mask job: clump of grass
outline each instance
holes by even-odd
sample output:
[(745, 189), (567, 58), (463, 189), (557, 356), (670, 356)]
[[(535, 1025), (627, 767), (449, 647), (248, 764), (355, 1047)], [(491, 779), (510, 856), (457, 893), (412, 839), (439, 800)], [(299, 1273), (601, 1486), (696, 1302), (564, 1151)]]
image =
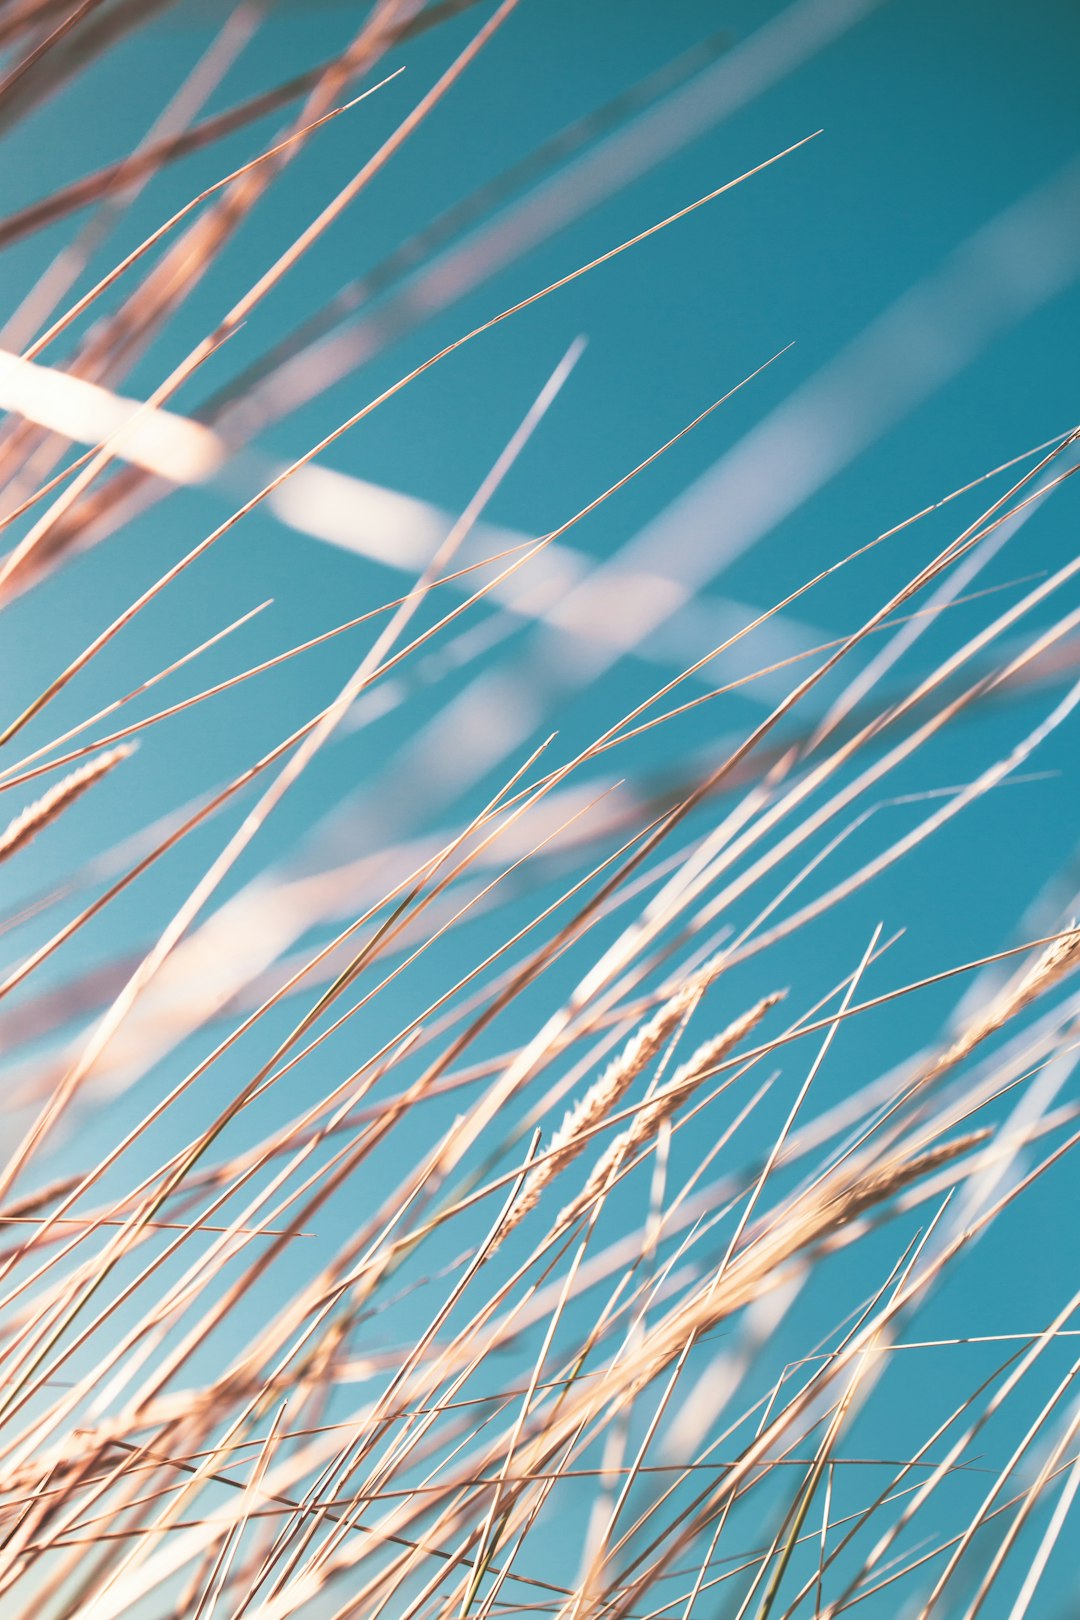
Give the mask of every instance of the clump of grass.
[[(379, 0), (333, 58), (211, 115), (203, 103), (260, 21), (260, 8), (236, 4), (166, 115), (131, 152), (0, 219), (0, 250), (92, 208), (9, 318), (0, 470), (6, 493), (0, 607), (8, 621), (90, 547), (109, 568), (113, 535), (186, 484), (246, 493), (64, 662), (0, 714), (0, 794), (64, 770), (0, 835), (8, 961), (0, 985), (8, 1128), (0, 1185), (0, 1602), (13, 1620), (284, 1620), (285, 1615), (457, 1620), (549, 1612), (562, 1620), (863, 1613), (975, 1614), (993, 1590), (1018, 1620), (1034, 1601), (1077, 1489), (1076, 1417), (1061, 1409), (1078, 1368), (1022, 1404), (1074, 1321), (1074, 1294), (1051, 1321), (922, 1340), (919, 1313), (1080, 1141), (1076, 1103), (1059, 1097), (1075, 1044), (1080, 934), (1058, 907), (1016, 943), (869, 993), (863, 978), (890, 972), (889, 938), (837, 950), (847, 902), (1023, 766), (1080, 702), (1068, 675), (1079, 615), (1061, 605), (1077, 564), (1002, 587), (967, 588), (1007, 527), (1072, 475), (1077, 432), (993, 468), (995, 498), (846, 632), (695, 690), (817, 587), (928, 511), (802, 580), (573, 749), (522, 729), (491, 764), (492, 682), (507, 670), (515, 715), (536, 678), (511, 632), (522, 619), (591, 638), (583, 591), (601, 577), (613, 630), (588, 642), (588, 671), (626, 649), (620, 632), (668, 582), (575, 550), (575, 530), (757, 375), (745, 379), (552, 529), (530, 539), (487, 528), (485, 509), (580, 359), (571, 345), (444, 540), (408, 549), (429, 510), (321, 467), (321, 453), (457, 350), (797, 153), (791, 144), (537, 286), (439, 349), (367, 400), (322, 439), (272, 463), (253, 438), (338, 379), (333, 334), (375, 351), (411, 312), (443, 306), (591, 200), (602, 165), (572, 167), (587, 143), (660, 99), (657, 122), (632, 126), (610, 184), (665, 156), (724, 46), (716, 40), (559, 136), (409, 240), (181, 413), (175, 396), (228, 359), (227, 341), (459, 87), (517, 7)], [(62, 730), (56, 700), (80, 701), (136, 623), (255, 509), (299, 530), (363, 544), (416, 570), (385, 600), (132, 720), (116, 715), (249, 622), (249, 612)], [(180, 715), (212, 737), (219, 704), (278, 670), (302, 700), (306, 654), (348, 636), (363, 644), (345, 681), (263, 749), (230, 720), (227, 779), (115, 844), (81, 819), (87, 790)], [(420, 830), (367, 818), (347, 854), (317, 813), (296, 867), (260, 853), (283, 800), (348, 727), (402, 719), (391, 756), (411, 790), (410, 687), (464, 670), (474, 683), (442, 702), (420, 764), (432, 815)], [(463, 32), (435, 80), (270, 265), (224, 252), (293, 161), (396, 68), (395, 52), (460, 15)], [(63, 109), (62, 89), (161, 7), (0, 0), (0, 122)], [(1013, 976), (932, 1042), (880, 1043), (871, 1072), (819, 1106), (821, 1079), (847, 1026), (1004, 963)], [(893, 778), (971, 714), (1051, 686), (1044, 713), (970, 784), (901, 797)], [(109, 233), (170, 164), (289, 106), (292, 120), (111, 259)], [(944, 1355), (975, 1338), (1000, 1359), (947, 1412), (903, 1386), (904, 1351)], [(89, 847), (38, 891), (19, 889), (20, 852), (63, 813)], [(885, 792), (913, 815), (905, 830), (819, 888), (819, 867), (870, 821)], [(192, 342), (189, 299), (204, 276), (240, 264), (224, 313)], [(694, 713), (705, 743), (658, 779), (646, 748)], [(917, 667), (921, 632), (978, 602), (980, 628)], [(732, 735), (716, 706), (754, 681), (778, 692), (757, 723)], [(184, 350), (138, 399), (128, 379), (172, 335)], [(444, 265), (439, 252), (480, 219), (485, 248)], [(765, 41), (806, 38), (802, 4)], [(439, 760), (460, 789), (452, 808), (439, 799)], [(976, 1436), (993, 1484), (970, 1486)], [(134, 946), (121, 919), (142, 903)]]

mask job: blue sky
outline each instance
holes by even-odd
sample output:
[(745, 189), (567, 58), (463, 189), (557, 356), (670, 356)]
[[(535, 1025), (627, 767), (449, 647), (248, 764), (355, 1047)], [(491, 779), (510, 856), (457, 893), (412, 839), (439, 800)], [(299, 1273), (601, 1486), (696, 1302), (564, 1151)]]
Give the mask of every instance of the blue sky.
[[(451, 355), (332, 445), (318, 465), (339, 474), (334, 510), (353, 539), (336, 544), (312, 490), (289, 513), (261, 506), (130, 627), (25, 735), (36, 745), (270, 597), (273, 604), (168, 687), (178, 697), (353, 616), (406, 587), (425, 528), (461, 512), (568, 348), (587, 340), (565, 385), (483, 515), (490, 544), (550, 532), (776, 355), (669, 454), (566, 535), (564, 549), (513, 611), (482, 607), (468, 636), (347, 723), (226, 879), (219, 901), (317, 877), (398, 839), (420, 839), (474, 808), (549, 731), (569, 752), (804, 579), (941, 498), (1074, 425), (1080, 310), (1080, 176), (1075, 78), (1080, 17), (1073, 1), (798, 0), (790, 7), (682, 0), (524, 0), (423, 126), (172, 403), (191, 416), (331, 297), (557, 133), (709, 40), (675, 84), (550, 183), (551, 228), (532, 232), (538, 193), (454, 234), (434, 275), (411, 271), (336, 330), (321, 355), (340, 375), (279, 418), (271, 412), (233, 483), (177, 491), (29, 592), (5, 613), (0, 662), (6, 712), (16, 712), (105, 621), (252, 490), (256, 473), (296, 457), (423, 360), (492, 316), (811, 135), (797, 151)], [(775, 958), (806, 1003), (854, 966), (878, 922), (895, 939), (872, 991), (1011, 945), (1075, 896), (1077, 725), (1066, 722), (1039, 749), (1023, 782), (999, 789)], [(360, 653), (349, 635), (151, 734), (78, 821), (29, 854), (15, 882), (16, 907), (50, 884), (54, 863), (93, 860), (274, 743), (338, 690)], [(351, 176), (472, 36), (483, 6), (396, 53), (404, 72), (313, 137), (160, 335), (115, 387), (145, 396)], [(128, 151), (146, 132), (220, 24), (215, 7), (177, 5), (166, 10), (7, 136), (0, 209), (6, 214)], [(855, 561), (714, 667), (725, 680), (851, 629), (1006, 487), (999, 477)], [(1075, 1206), (1063, 1176), (969, 1263), (932, 1319), (1001, 1325), (1008, 1313), (990, 1285), (1003, 1264), (1022, 1277), (1024, 1323), (1037, 1326), (1061, 1303), (1061, 1255), (1031, 1237)], [(927, 630), (896, 678), (897, 691), (1025, 587), (1076, 553), (1075, 503), (1067, 488), (1031, 513), (971, 582), (1002, 593)], [(1052, 682), (963, 721), (895, 773), (889, 795), (916, 796), (970, 780), (1034, 728), (1065, 690)], [(222, 108), (342, 48), (353, 7), (298, 3), (273, 6), (206, 104)], [(48, 974), (52, 982), (143, 945), (243, 814), (232, 809), (156, 870)], [(745, 732), (785, 688), (772, 676), (640, 740), (628, 773), (646, 792)], [(76, 288), (279, 129), (278, 114), (161, 173), (120, 217)], [(891, 1051), (913, 1052), (949, 1018), (957, 992), (946, 986), (845, 1032), (822, 1083), (823, 1102), (841, 1098)], [(6, 317), (84, 222), (78, 215), (6, 250), (2, 268)], [(88, 1111), (79, 1148), (106, 1142), (195, 1052), (199, 1036), (132, 1080), (113, 1111)], [(363, 491), (371, 485), (409, 497), (401, 557), (381, 555)], [(436, 954), (415, 988), (395, 989), (363, 1035), (374, 1042), (453, 966)], [(926, 808), (887, 804), (845, 847), (866, 856)], [(467, 934), (476, 952), (534, 905), (522, 892)], [(43, 936), (34, 918), (3, 940), (7, 963)], [(520, 230), (522, 246), (490, 273), (468, 270)], [(338, 913), (330, 901), (290, 944), (320, 939)], [(695, 133), (666, 135), (658, 106)], [(319, 1079), (331, 1079), (342, 1054), (330, 1048)], [(269, 1107), (284, 1119), (297, 1099), (290, 1091)], [(76, 348), (66, 335), (50, 351), (57, 364)], [(575, 183), (594, 200), (575, 210)]]

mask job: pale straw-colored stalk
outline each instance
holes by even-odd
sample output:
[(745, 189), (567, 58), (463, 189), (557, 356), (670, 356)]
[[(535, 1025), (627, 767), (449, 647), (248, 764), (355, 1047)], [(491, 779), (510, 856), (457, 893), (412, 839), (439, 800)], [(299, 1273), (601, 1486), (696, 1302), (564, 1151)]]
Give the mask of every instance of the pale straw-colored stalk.
[(133, 745), (128, 744), (115, 747), (90, 760), (66, 776), (14, 818), (0, 835), (0, 862), (6, 861), (28, 845), (33, 839), (67, 810), (92, 786), (110, 772), (134, 751)]
[(692, 1055), (635, 1115), (630, 1125), (612, 1141), (598, 1160), (580, 1193), (561, 1212), (557, 1224), (562, 1227), (571, 1223), (588, 1208), (616, 1174), (624, 1159), (654, 1139), (663, 1124), (719, 1062), (728, 1056), (782, 998), (783, 992), (777, 992), (763, 998), (721, 1032), (702, 1043)]

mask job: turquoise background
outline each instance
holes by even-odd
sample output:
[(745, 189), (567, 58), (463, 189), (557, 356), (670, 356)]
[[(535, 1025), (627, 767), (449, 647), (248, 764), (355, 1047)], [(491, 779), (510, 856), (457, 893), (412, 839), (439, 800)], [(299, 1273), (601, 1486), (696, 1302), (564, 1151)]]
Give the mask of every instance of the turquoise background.
[[(266, 453), (288, 460), (460, 333), (818, 129), (822, 135), (780, 163), (458, 352), (333, 446), (324, 464), (459, 512), (571, 341), (586, 336), (585, 354), (486, 517), (530, 536), (561, 523), (782, 347), (795, 346), (567, 539), (598, 562), (651, 533), (654, 558), (697, 558), (694, 605), (597, 673), (575, 643), (525, 620), (457, 670), (432, 663), (392, 710), (334, 739), (229, 876), (222, 899), (268, 871), (299, 873), (458, 821), (556, 726), (560, 760), (778, 595), (904, 518), (1074, 423), (1080, 308), (1080, 174), (1076, 86), (1080, 17), (1075, 1), (803, 6), (806, 17), (866, 13), (675, 154), (383, 349), (259, 439)], [(719, 30), (736, 87), (749, 40), (781, 18), (781, 6), (644, 0), (526, 0), (412, 140), (174, 403), (190, 412), (326, 299), (438, 214), (559, 130)], [(782, 983), (800, 1010), (855, 967), (877, 922), (898, 939), (866, 978), (867, 995), (1060, 927), (1077, 896), (1077, 727), (1074, 715), (1036, 754), (1032, 780), (1000, 788), (823, 922), (732, 976), (733, 1008)], [(34, 747), (269, 596), (273, 607), (167, 685), (177, 698), (387, 599), (408, 575), (292, 532), (259, 509), (130, 627), (24, 735)], [(361, 630), (146, 734), (137, 755), (13, 870), (4, 913), (258, 756), (337, 691), (366, 645)], [(479, 7), (393, 55), (406, 72), (310, 140), (121, 387), (146, 394), (387, 136), (487, 13)], [(125, 152), (141, 137), (221, 21), (216, 7), (171, 6), (5, 137), (0, 206), (4, 214)], [(15, 714), (95, 631), (230, 509), (218, 491), (179, 491), (18, 600), (0, 625), (0, 679), (5, 715)], [(1067, 1159), (976, 1248), (918, 1319), (916, 1337), (1039, 1329), (1063, 1302), (1075, 1275), (1076, 1169)], [(781, 627), (720, 664), (725, 677), (852, 628), (1006, 486), (998, 479), (888, 542), (805, 597)], [(537, 906), (523, 888), (426, 958), (247, 1122), (245, 1132), (285, 1120), (451, 980), (464, 951), (477, 958)], [(247, 800), (198, 832), (44, 970), (43, 988), (146, 945), (242, 816)], [(934, 1039), (962, 993), (948, 983), (846, 1026), (812, 1095), (819, 1110)], [(914, 795), (969, 780), (1026, 733), (1065, 691), (1051, 683), (965, 718), (901, 769), (886, 791)], [(340, 49), (355, 25), (354, 6), (276, 5), (208, 105), (221, 108)], [(609, 771), (660, 788), (692, 758), (716, 759), (786, 688), (769, 679), (647, 735)], [(853, 1430), (852, 1447), (901, 1456), (917, 1409), (919, 1436), (999, 1358), (972, 1346), (897, 1372), (895, 1392)], [(97, 274), (197, 191), (272, 139), (280, 113), (162, 172), (126, 212), (94, 263)], [(802, 1297), (755, 1375), (762, 1387), (881, 1278), (914, 1228), (910, 1217), (849, 1255), (836, 1298)], [(51, 1175), (97, 1155), (208, 1047), (204, 1030), (107, 1107), (93, 1098), (46, 1166)], [(510, 739), (479, 775), (455, 777), (453, 751), (430, 777), (414, 741), (479, 677), (496, 691), (486, 722)], [(1031, 517), (974, 582), (997, 586), (1059, 566), (1076, 552), (1076, 494), (1068, 486)], [(928, 629), (887, 690), (899, 689), (1020, 593), (1015, 586)], [(5, 316), (76, 228), (68, 221), (8, 250), (0, 261)], [(132, 1157), (125, 1185), (245, 1075), (243, 1051)], [(13, 1010), (0, 1015), (8, 1084), (17, 1089), (54, 1048)], [(575, 955), (480, 1050), (498, 1051), (528, 1035), (583, 965)], [(917, 819), (925, 805), (885, 807), (824, 870), (829, 879)], [(1001, 1456), (1072, 1355), (1056, 1346), (988, 1451)], [(1055, 1620), (1075, 1613), (1075, 1559), (1061, 1542), (1037, 1609)], [(63, 906), (0, 934), (0, 959), (15, 964), (66, 914)], [(765, 1144), (806, 1069), (791, 1059), (745, 1146)], [(328, 1245), (351, 1230), (348, 1199), (331, 1204), (319, 1235)], [(1022, 624), (1024, 632), (1075, 605), (1076, 587)], [(384, 1155), (370, 1190), (388, 1191), (401, 1166)], [(798, 452), (810, 442), (812, 488), (798, 490)], [(738, 482), (751, 446), (770, 476)], [(535, 893), (550, 898), (569, 871), (554, 865)], [(863, 1613), (904, 1613), (888, 1592)], [(1009, 1581), (985, 1613), (1008, 1614)], [(625, 1203), (635, 1220), (647, 1185)], [(673, 504), (708, 487), (699, 507)]]

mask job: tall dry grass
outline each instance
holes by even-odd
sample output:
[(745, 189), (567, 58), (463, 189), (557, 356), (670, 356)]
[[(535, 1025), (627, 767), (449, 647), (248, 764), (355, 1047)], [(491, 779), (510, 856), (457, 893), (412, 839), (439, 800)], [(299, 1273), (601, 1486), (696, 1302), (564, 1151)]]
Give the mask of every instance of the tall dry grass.
[[(290, 789), (393, 682), (485, 658), (515, 614), (558, 620), (560, 570), (583, 568), (574, 528), (671, 449), (710, 409), (535, 541), (497, 536), (484, 512), (578, 361), (569, 350), (450, 531), (425, 550), (395, 597), (156, 709), (138, 701), (248, 622), (246, 615), (74, 723), (86, 672), (248, 514), (326, 510), (320, 453), (464, 344), (794, 155), (791, 145), (533, 288), (380, 391), (287, 465), (266, 458), (255, 437), (339, 376), (329, 333), (419, 268), (438, 282), (441, 249), (478, 220), (489, 230), (475, 279), (508, 252), (492, 210), (515, 197), (533, 233), (585, 209), (597, 179), (566, 167), (591, 142), (707, 71), (726, 45), (717, 39), (570, 130), (418, 234), (184, 414), (174, 401), (468, 73), (517, 6), (377, 0), (338, 56), (219, 113), (203, 109), (261, 15), (237, 3), (158, 125), (121, 161), (66, 183), (0, 221), (0, 248), (77, 215), (46, 277), (5, 312), (2, 605), (10, 615), (70, 562), (184, 486), (258, 486), (121, 608), (1, 722), (3, 933), (16, 944), (0, 986), (10, 1083), (0, 1187), (0, 1599), (5, 1617), (114, 1617), (588, 1617), (1035, 1614), (1080, 1478), (1074, 1361), (1043, 1398), (1045, 1365), (1076, 1330), (1067, 1286), (1056, 1317), (1006, 1333), (924, 1337), (920, 1315), (1003, 1218), (1035, 1197), (1080, 1136), (1063, 1084), (1073, 1058), (1080, 938), (1069, 914), (1051, 914), (1014, 945), (894, 981), (883, 928), (801, 984), (786, 950), (1031, 761), (1077, 705), (1075, 561), (995, 593), (972, 584), (996, 536), (1073, 474), (1074, 432), (945, 497), (983, 506), (842, 637), (753, 665), (758, 637), (827, 577), (807, 578), (577, 748), (529, 737), (461, 816), (295, 870), (247, 874)], [(270, 265), (249, 264), (226, 309), (143, 398), (126, 393), (134, 366), (185, 317), (192, 294), (295, 158), (348, 105), (388, 78), (409, 40), (473, 9), (472, 32), (389, 135)], [(66, 866), (63, 852), (136, 736), (213, 715), (213, 699), (268, 676), (343, 635), (360, 649), (339, 689), (255, 758), (239, 734), (230, 778), (129, 837)], [(0, 121), (9, 128), (50, 102), (61, 120), (65, 86), (164, 8), (141, 1), (2, 0)], [(925, 796), (904, 833), (818, 877), (923, 748), (1018, 693), (1044, 703), (1030, 730), (963, 784)], [(166, 165), (288, 107), (287, 124), (113, 263), (108, 234)], [(818, 1107), (835, 1042), (950, 983), (965, 996), (928, 1048), (895, 1019), (859, 1085)], [(706, 747), (661, 782), (644, 770), (653, 735), (694, 712)], [(752, 680), (780, 693), (755, 726), (728, 738), (724, 697)], [(157, 909), (137, 950), (113, 948), (107, 921), (147, 891)], [(897, 1383), (896, 1367), (914, 1354), (950, 1368), (943, 1405)], [(910, 678), (902, 658), (930, 625), (948, 628), (948, 647)], [(963, 1337), (987, 1352), (965, 1384), (948, 1356)], [(732, 647), (748, 651), (749, 673), (707, 685)], [(617, 567), (606, 589), (615, 624), (631, 600)], [(896, 527), (833, 563), (833, 576), (897, 534)], [(975, 600), (980, 628), (965, 636), (951, 610)], [(366, 494), (343, 479), (335, 521)], [(886, 1433), (902, 1451), (865, 1454)]]

